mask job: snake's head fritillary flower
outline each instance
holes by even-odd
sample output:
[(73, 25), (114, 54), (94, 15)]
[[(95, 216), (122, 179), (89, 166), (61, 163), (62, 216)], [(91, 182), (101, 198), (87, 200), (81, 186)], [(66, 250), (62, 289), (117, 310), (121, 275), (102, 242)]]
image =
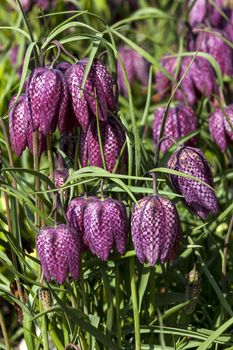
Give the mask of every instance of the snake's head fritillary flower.
[(209, 128), (211, 136), (214, 142), (218, 145), (222, 152), (223, 152), (226, 150), (227, 146), (227, 136), (225, 131), (224, 122), (224, 116), (220, 108), (213, 113), (211, 115), (209, 118)]
[[(109, 172), (113, 171), (119, 157), (126, 138), (124, 131), (118, 122), (112, 117), (110, 117), (107, 122), (100, 122), (100, 131), (103, 149), (104, 157), (105, 157), (106, 167)], [(99, 142), (97, 124), (96, 120), (92, 120), (86, 133), (81, 130), (81, 146), (80, 144), (81, 152), (81, 158), (82, 166), (87, 166), (89, 162), (89, 165), (94, 166), (103, 167), (103, 165)], [(125, 158), (124, 156), (123, 162), (119, 165), (123, 165)], [(121, 170), (121, 166), (119, 166), (119, 171)]]
[(50, 281), (52, 277), (60, 284), (64, 282), (68, 275), (70, 273), (74, 280), (79, 277), (80, 263), (80, 256), (81, 254), (79, 237), (74, 229), (66, 225), (62, 224), (55, 227), (45, 227), (40, 230), (37, 239), (37, 249), (45, 277), (47, 281)]
[[(123, 46), (119, 48), (119, 54), (123, 63), (130, 85), (132, 85), (136, 79), (144, 86), (146, 86), (148, 81), (149, 66), (146, 60), (139, 54), (134, 50), (127, 46)], [(118, 78), (118, 82), (119, 90), (122, 91), (125, 96), (128, 96), (127, 85), (126, 87), (125, 79), (121, 63), (118, 59), (117, 66)]]
[[(189, 107), (185, 106), (181, 104), (169, 109), (165, 126), (164, 136), (171, 137), (177, 140), (180, 138), (197, 129), (197, 120), (195, 112)], [(154, 115), (153, 132), (154, 143), (156, 147), (157, 146), (159, 134), (165, 109), (161, 107), (156, 110)], [(169, 139), (162, 142), (161, 149), (164, 153), (173, 143)], [(191, 138), (187, 143), (190, 145), (194, 145), (195, 139)]]
[(187, 146), (184, 146), (174, 152), (168, 162), (168, 168), (182, 172), (194, 176), (203, 182), (200, 182), (194, 179), (175, 175), (170, 175), (171, 180), (175, 190), (184, 197), (184, 201), (188, 208), (204, 220), (211, 213), (215, 214), (218, 210), (218, 206), (216, 196), (214, 190), (212, 189), (213, 185), (213, 179), (210, 167), (201, 150), (200, 149)]
[[(168, 93), (171, 91), (172, 87), (176, 85), (179, 80), (185, 75), (181, 83), (180, 88), (176, 92), (176, 97), (179, 101), (186, 102), (192, 106), (197, 102), (199, 95), (203, 95), (209, 97), (215, 92), (217, 88), (215, 78), (214, 72), (208, 60), (202, 57), (196, 57), (195, 60), (190, 67), (188, 73), (186, 71), (190, 64), (192, 59), (191, 57), (184, 57), (178, 66), (177, 58), (170, 57), (161, 59), (161, 64), (171, 76), (176, 80), (173, 82), (168, 78), (163, 73), (159, 71), (156, 76), (156, 89), (160, 95), (160, 97), (164, 97)], [(177, 68), (178, 70), (177, 78), (175, 79), (175, 72)]]
[(218, 145), (222, 152), (224, 152), (227, 148), (227, 142), (229, 141), (233, 141), (233, 105), (230, 105), (223, 109), (217, 108), (216, 111), (211, 114), (209, 118), (209, 128), (213, 141)]
[(205, 32), (205, 33), (200, 32), (197, 37), (196, 42), (196, 48), (200, 46), (200, 51), (202, 51), (211, 55), (212, 55), (219, 65), (222, 72), (224, 74), (231, 76), (233, 75), (233, 63), (232, 59), (233, 55), (233, 49), (223, 40), (224, 38), (230, 40), (226, 33), (220, 30), (215, 30), (210, 33)]
[(27, 85), (26, 92), (27, 97), (26, 102), (27, 115), (34, 131), (39, 128), (42, 133), (46, 135), (56, 129), (57, 123), (64, 125), (63, 124), (67, 114), (68, 103), (69, 101), (68, 88), (63, 74), (57, 69), (52, 69), (44, 67), (45, 68), (37, 68), (32, 72)]
[(216, 6), (215, 6), (208, 0), (196, 0), (194, 1), (192, 0), (189, 2), (192, 7), (189, 13), (189, 23), (191, 27), (195, 27), (201, 24), (207, 23), (209, 22), (210, 23), (212, 27), (219, 27), (224, 18), (220, 12), (221, 11), (223, 10), (223, 1), (221, 0), (216, 0), (214, 1)]
[(94, 60), (91, 66), (90, 70), (86, 79), (84, 88), (82, 90), (82, 85), (85, 69), (89, 59), (83, 59), (67, 69), (65, 74), (70, 92), (72, 96), (72, 103), (74, 112), (83, 130), (86, 131), (89, 125), (90, 117), (92, 114), (96, 115), (97, 108), (96, 99), (98, 103), (98, 112), (100, 120), (106, 121), (108, 116), (108, 109), (115, 112), (116, 106), (116, 98), (114, 94), (114, 81), (103, 64), (99, 60)]
[(126, 211), (123, 204), (116, 200), (108, 198), (103, 200), (100, 199), (88, 202), (85, 208), (83, 216), (84, 232), (84, 241), (93, 254), (97, 255), (102, 260), (107, 260), (112, 249), (115, 246), (120, 255), (124, 253), (126, 249), (128, 229), (127, 226), (127, 220)]
[(59, 146), (60, 148), (73, 163), (73, 161), (75, 154), (75, 150), (76, 146), (77, 138), (74, 134), (70, 133), (64, 133), (61, 137), (59, 142)]
[(170, 261), (174, 259), (177, 251), (180, 237), (180, 227), (178, 214), (175, 205), (168, 199), (158, 195), (150, 195), (152, 196), (147, 196), (140, 200), (134, 207), (131, 219), (131, 234), (137, 257), (141, 263), (147, 262), (152, 266), (154, 266), (156, 262), (162, 262)]
[(27, 142), (26, 134), (28, 126), (28, 121), (25, 112), (25, 104), (26, 98), (25, 94), (22, 94), (19, 98), (17, 102), (16, 101), (16, 96), (12, 97), (9, 107), (9, 126), (11, 142), (14, 150), (17, 156), (21, 155), (26, 146)]

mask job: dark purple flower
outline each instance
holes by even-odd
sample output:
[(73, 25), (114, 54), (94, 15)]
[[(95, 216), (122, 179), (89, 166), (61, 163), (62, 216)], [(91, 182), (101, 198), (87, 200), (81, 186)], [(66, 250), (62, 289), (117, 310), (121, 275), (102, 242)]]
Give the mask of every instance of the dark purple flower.
[(88, 201), (83, 214), (84, 234), (84, 241), (93, 254), (97, 255), (102, 260), (107, 260), (114, 245), (120, 254), (124, 254), (126, 249), (128, 229), (127, 226), (127, 217), (124, 205), (120, 202), (111, 198), (103, 199), (105, 200), (100, 199), (92, 201)]
[[(124, 131), (117, 121), (112, 117), (110, 117), (107, 122), (100, 122), (100, 131), (106, 165), (107, 170), (111, 172), (113, 171), (120, 154), (125, 141), (125, 135)], [(103, 166), (101, 154), (99, 143), (98, 136), (97, 122), (93, 119), (90, 124), (86, 133), (81, 130), (81, 143), (80, 147), (81, 157), (82, 166), (86, 167), (89, 163), (92, 166), (104, 167)]]
[(39, 128), (42, 133), (46, 135), (56, 129), (57, 123), (61, 126), (65, 124), (64, 120), (67, 116), (67, 111), (69, 99), (68, 88), (63, 74), (58, 69), (42, 68), (36, 68), (32, 73), (27, 84), (26, 95), (27, 95), (26, 106), (27, 113), (29, 120), (32, 124), (34, 130)]
[(226, 43), (225, 43), (223, 39), (224, 37), (229, 40), (225, 32), (219, 30), (215, 30), (214, 33), (209, 33), (205, 32), (205, 33), (200, 32), (197, 37), (196, 42), (196, 48), (200, 46), (200, 51), (202, 51), (211, 55), (212, 55), (219, 65), (222, 72), (224, 74), (231, 76), (233, 75), (233, 61), (232, 59), (233, 55), (233, 51), (231, 47)]
[[(180, 194), (183, 195), (185, 204), (196, 214), (204, 220), (211, 213), (217, 213), (218, 209), (217, 201), (214, 190), (199, 181), (190, 178), (174, 175), (170, 175), (171, 180), (175, 190)], [(182, 172), (196, 177), (204, 182), (213, 188), (213, 180), (210, 167), (201, 150), (197, 148), (193, 148), (188, 146), (183, 146), (173, 153), (173, 154), (168, 162), (168, 168)]]
[(53, 7), (56, 6), (56, 2), (58, 1), (54, 0), (36, 0), (35, 3), (36, 1), (36, 5), (40, 7), (41, 9), (45, 11), (48, 10), (48, 9)]
[(218, 145), (222, 152), (226, 150), (228, 140), (233, 141), (233, 105), (230, 105), (223, 110), (225, 111), (223, 111), (219, 108), (213, 113), (210, 115), (209, 120), (209, 128), (211, 136), (214, 142)]
[(22, 94), (19, 98), (17, 102), (15, 103), (16, 99), (16, 96), (12, 97), (9, 108), (9, 126), (11, 142), (14, 150), (17, 156), (20, 156), (25, 148), (26, 148), (27, 141), (26, 134), (28, 125), (28, 121), (24, 111), (26, 95)]
[[(100, 120), (106, 121), (108, 116), (108, 109), (115, 112), (116, 106), (116, 98), (113, 91), (114, 81), (104, 66), (99, 61), (95, 60), (94, 61), (87, 77), (83, 91), (81, 88), (85, 70), (88, 60), (89, 59), (83, 59), (66, 70), (65, 74), (70, 92), (72, 96), (72, 101), (73, 109), (79, 123), (85, 132), (87, 129), (89, 124), (91, 113), (96, 115), (96, 99), (98, 100), (98, 112)], [(95, 97), (95, 90), (96, 92), (96, 98)]]
[(64, 74), (67, 69), (70, 68), (71, 64), (65, 61), (62, 62), (61, 61), (58, 65), (57, 63), (56, 69), (60, 70), (63, 74)]
[[(149, 66), (147, 61), (140, 55), (135, 51), (129, 47), (123, 46), (119, 48), (119, 53), (128, 77), (129, 83), (131, 86), (137, 79), (142, 85), (146, 86), (148, 82)], [(124, 75), (120, 61), (118, 59), (117, 66), (118, 78), (118, 82), (119, 90), (123, 92), (125, 96), (128, 96), (127, 86), (126, 85)]]
[[(214, 6), (213, 6), (209, 0), (194, 0), (196, 1), (191, 0), (190, 5), (194, 4), (193, 5), (189, 13), (189, 23), (191, 27), (195, 27), (206, 22), (208, 25), (208, 21), (213, 27), (219, 27), (221, 23), (222, 20), (223, 22), (223, 17), (218, 9)], [(215, 0), (215, 3), (222, 11), (223, 7), (222, 0)]]
[(50, 281), (52, 276), (60, 285), (64, 282), (67, 277), (68, 273), (70, 272), (73, 279), (77, 279), (79, 277), (80, 263), (80, 243), (79, 238), (75, 230), (67, 225), (62, 224), (55, 227), (46, 227), (41, 229), (37, 237), (37, 249), (46, 280)]
[(152, 196), (147, 196), (140, 200), (133, 210), (131, 221), (131, 234), (137, 257), (141, 263), (147, 262), (153, 267), (157, 261), (162, 262), (170, 261), (174, 259), (177, 251), (180, 237), (180, 227), (178, 214), (175, 206), (169, 199), (156, 195), (157, 196), (151, 195)]
[[(179, 88), (176, 93), (176, 97), (179, 101), (186, 102), (190, 105), (194, 105), (197, 101), (200, 94), (209, 97), (216, 91), (216, 84), (214, 72), (209, 62), (204, 58), (200, 57), (196, 57), (184, 79), (183, 79)], [(192, 59), (191, 57), (184, 57), (181, 62), (178, 71), (177, 78), (175, 79), (175, 72), (177, 68), (177, 62), (175, 58), (168, 57), (167, 59), (162, 59), (161, 63), (168, 72), (175, 80), (175, 83), (172, 83), (162, 72), (158, 72), (156, 76), (156, 86), (157, 90), (162, 97), (173, 88), (185, 73)]]
[(229, 38), (230, 41), (233, 42), (233, 8), (230, 13), (230, 20), (226, 22), (226, 23), (223, 30)]
[[(197, 120), (195, 112), (189, 107), (180, 104), (180, 105), (169, 109), (165, 126), (164, 136), (169, 136), (177, 140), (180, 138), (197, 129)], [(154, 115), (153, 132), (154, 144), (157, 145), (160, 130), (165, 109), (161, 107), (156, 110)], [(172, 144), (172, 141), (168, 139), (163, 141), (161, 145), (161, 149), (164, 153)], [(192, 138), (186, 143), (190, 145), (194, 145), (195, 139)]]
[(33, 5), (33, 0), (21, 0), (21, 4), (25, 12), (26, 12), (30, 11)]
[[(169, 93), (170, 92), (172, 83), (170, 79), (160, 71), (159, 70), (156, 74), (156, 89), (162, 99), (167, 93)], [(164, 67), (168, 74), (170, 74), (173, 78), (174, 76), (177, 63), (177, 59), (174, 57), (170, 57), (166, 58), (163, 58), (161, 59), (160, 64)]]

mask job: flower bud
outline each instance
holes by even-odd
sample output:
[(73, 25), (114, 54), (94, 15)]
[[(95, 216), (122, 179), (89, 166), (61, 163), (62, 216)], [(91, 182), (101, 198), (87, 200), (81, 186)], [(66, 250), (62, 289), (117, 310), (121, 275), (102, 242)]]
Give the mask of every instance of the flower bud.
[[(169, 109), (165, 125), (164, 136), (171, 137), (178, 141), (180, 138), (197, 129), (197, 121), (195, 112), (189, 107), (180, 104), (180, 105)], [(165, 109), (161, 107), (156, 110), (154, 115), (153, 132), (154, 143), (156, 147), (157, 146), (159, 134)], [(161, 149), (164, 153), (172, 144), (172, 141), (168, 140), (164, 140), (161, 145)], [(192, 138), (187, 143), (190, 145), (194, 145), (196, 139)]]
[(211, 170), (208, 163), (200, 149), (187, 146), (183, 146), (173, 153), (168, 162), (168, 168), (182, 172), (186, 174), (189, 174), (203, 181), (206, 185), (196, 180), (190, 178), (174, 175), (170, 175), (171, 180), (175, 190), (184, 197), (184, 201), (190, 210), (203, 219), (207, 218), (210, 213), (217, 213), (218, 209), (217, 201), (214, 190), (208, 186), (213, 187), (213, 180)]
[(45, 227), (41, 229), (37, 237), (37, 249), (46, 280), (50, 281), (52, 276), (60, 285), (64, 282), (67, 277), (68, 273), (70, 272), (73, 279), (77, 279), (79, 277), (80, 263), (80, 254), (81, 254), (79, 237), (74, 229), (66, 225), (62, 224), (55, 227)]
[(139, 201), (137, 205), (134, 207), (131, 220), (131, 234), (137, 257), (141, 263), (147, 262), (153, 267), (157, 261), (162, 262), (170, 261), (174, 259), (177, 251), (180, 237), (180, 227), (178, 214), (175, 205), (168, 199), (158, 195), (151, 195), (145, 197)]

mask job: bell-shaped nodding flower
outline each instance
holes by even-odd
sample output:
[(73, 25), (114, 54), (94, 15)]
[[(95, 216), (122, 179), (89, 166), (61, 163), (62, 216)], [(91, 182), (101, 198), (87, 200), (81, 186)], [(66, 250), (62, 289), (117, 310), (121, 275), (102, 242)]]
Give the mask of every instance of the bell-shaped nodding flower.
[[(33, 154), (33, 132), (31, 124), (27, 117), (27, 114), (25, 108), (26, 99), (26, 95), (22, 93), (19, 97), (18, 101), (16, 103), (16, 96), (13, 96), (10, 102), (9, 109), (9, 126), (11, 142), (14, 150), (17, 156), (20, 156), (27, 145)], [(46, 139), (44, 135), (38, 130), (38, 152), (40, 156), (46, 147)]]
[(80, 265), (80, 257), (81, 253), (79, 237), (74, 229), (66, 225), (62, 224), (55, 227), (46, 227), (41, 229), (38, 234), (37, 239), (37, 249), (38, 253), (46, 280), (50, 281), (52, 277), (60, 284), (64, 282), (67, 277), (68, 273), (70, 273), (74, 280), (79, 277)]
[[(217, 27), (222, 24), (221, 23), (224, 17), (223, 17), (218, 9), (214, 6), (213, 6), (209, 0), (194, 0), (196, 1), (190, 0), (190, 4), (192, 7), (189, 13), (189, 23), (191, 27), (195, 27), (206, 22), (211, 24), (211, 26), (216, 27)], [(222, 0), (215, 0), (214, 2), (222, 11)]]
[(218, 206), (216, 196), (214, 190), (208, 186), (213, 187), (213, 179), (210, 167), (201, 150), (200, 149), (187, 146), (183, 146), (175, 151), (168, 162), (168, 168), (182, 172), (186, 174), (189, 174), (203, 181), (206, 185), (196, 180), (190, 178), (174, 175), (170, 175), (170, 178), (175, 190), (184, 197), (183, 200), (190, 210), (203, 219), (207, 218), (209, 214), (218, 212)]
[[(123, 46), (119, 48), (119, 54), (123, 63), (130, 85), (132, 85), (136, 79), (144, 86), (146, 86), (148, 82), (148, 78), (149, 68), (148, 62), (140, 55), (135, 51), (129, 47)], [(125, 96), (128, 96), (127, 85), (126, 87), (125, 79), (121, 63), (118, 59), (117, 65), (118, 81), (118, 86), (120, 91), (122, 91)]]
[[(109, 172), (113, 171), (121, 152), (123, 146), (126, 139), (124, 131), (118, 122), (112, 117), (110, 117), (107, 122), (100, 122), (100, 131), (106, 167)], [(88, 129), (86, 133), (81, 130), (81, 146), (80, 144), (81, 160), (82, 166), (84, 167), (88, 165), (88, 163), (92, 166), (104, 167), (103, 166), (98, 136), (97, 121), (93, 119), (89, 125)], [(120, 172), (125, 159), (124, 158), (122, 163), (121, 161), (118, 171)]]
[(22, 94), (19, 98), (17, 102), (16, 101), (16, 96), (12, 97), (9, 107), (9, 127), (11, 142), (14, 150), (17, 156), (20, 156), (25, 148), (26, 148), (27, 142), (26, 132), (27, 132), (28, 121), (24, 111), (25, 102), (25, 98), (26, 98), (25, 94)]
[(131, 219), (131, 229), (132, 239), (138, 259), (141, 263), (148, 262), (152, 267), (157, 261), (160, 262), (172, 261), (175, 257), (178, 247), (180, 236), (180, 227), (178, 214), (175, 205), (169, 200), (159, 195), (151, 195), (143, 198), (134, 207)]
[(227, 148), (227, 142), (229, 141), (233, 142), (233, 128), (232, 130), (233, 122), (233, 105), (229, 105), (228, 107), (224, 108), (224, 110), (218, 108), (215, 112), (210, 115), (209, 120), (209, 128), (211, 136), (214, 142), (218, 145), (222, 152), (224, 152)]
[(70, 224), (77, 232), (81, 232), (82, 246), (83, 250), (87, 247), (96, 255), (103, 260), (107, 259), (114, 245), (120, 254), (124, 253), (126, 249), (128, 232), (127, 215), (124, 205), (118, 201), (110, 198), (102, 200), (95, 197), (90, 197), (86, 198), (82, 197), (75, 197), (70, 203), (67, 210), (67, 217)]
[(205, 33), (200, 32), (197, 37), (196, 42), (196, 48), (199, 47), (200, 51), (202, 51), (211, 55), (212, 55), (219, 65), (222, 72), (224, 74), (231, 76), (233, 75), (233, 63), (232, 59), (233, 55), (233, 50), (224, 40), (224, 38), (230, 40), (226, 33), (220, 30), (214, 30), (213, 33), (209, 33), (205, 32)]
[[(209, 62), (204, 58), (200, 57), (196, 57), (189, 70), (186, 74), (181, 83), (180, 88), (176, 92), (176, 97), (179, 101), (186, 102), (190, 105), (194, 105), (197, 101), (199, 95), (203, 95), (209, 97), (216, 91), (217, 87), (214, 72)], [(182, 78), (191, 62), (192, 58), (188, 57), (183, 58), (178, 69), (178, 74), (176, 80), (175, 78), (175, 74), (177, 67), (178, 62), (176, 58), (169, 57), (161, 59), (161, 64), (167, 71), (175, 80), (175, 83), (174, 83), (161, 72), (158, 72), (156, 76), (156, 89), (160, 95), (162, 97), (171, 91), (172, 87)]]
[(115, 245), (116, 250), (121, 254), (125, 253), (127, 242), (128, 228), (126, 211), (124, 205), (120, 202), (110, 198), (105, 199), (89, 200), (85, 207), (83, 214), (84, 236), (84, 243), (88, 246), (92, 253), (98, 256), (102, 260), (107, 260), (112, 249)]
[(83, 59), (66, 70), (65, 74), (69, 90), (72, 96), (72, 103), (74, 112), (83, 130), (86, 131), (89, 124), (91, 115), (96, 115), (96, 108), (97, 110), (96, 99), (98, 103), (98, 112), (100, 120), (106, 121), (108, 116), (108, 110), (115, 111), (116, 107), (116, 98), (114, 94), (114, 82), (104, 65), (97, 60), (94, 60), (86, 80), (84, 87), (82, 91), (82, 83), (86, 66), (88, 62), (88, 59)]
[(64, 119), (68, 117), (67, 114), (69, 98), (69, 94), (67, 84), (62, 72), (57, 69), (52, 69), (44, 67), (45, 68), (36, 68), (31, 74), (29, 78), (26, 90), (26, 110), (28, 118), (31, 123), (34, 130), (40, 129), (41, 132), (46, 135), (55, 130), (57, 125), (62, 125), (65, 123)]
[[(197, 130), (197, 120), (195, 112), (189, 107), (180, 104), (180, 105), (169, 109), (165, 126), (164, 136), (171, 137), (177, 140), (181, 137), (186, 135), (191, 132)], [(165, 109), (161, 107), (156, 110), (154, 115), (153, 132), (154, 143), (156, 147), (158, 143), (159, 134), (160, 130)], [(172, 141), (168, 140), (164, 140), (161, 145), (162, 152), (164, 152), (172, 145)], [(195, 139), (193, 138), (186, 143), (193, 146), (195, 143)]]

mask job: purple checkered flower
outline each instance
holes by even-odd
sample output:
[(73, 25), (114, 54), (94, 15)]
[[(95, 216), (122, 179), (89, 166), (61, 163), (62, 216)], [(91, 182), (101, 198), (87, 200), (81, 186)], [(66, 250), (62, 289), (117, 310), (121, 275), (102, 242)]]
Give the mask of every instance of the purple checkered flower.
[(228, 107), (224, 108), (224, 111), (219, 108), (213, 113), (210, 115), (209, 120), (209, 128), (211, 136), (214, 142), (218, 145), (222, 152), (226, 151), (227, 147), (227, 142), (229, 141), (233, 141), (233, 105), (229, 105)]
[(229, 39), (226, 33), (220, 30), (214, 30), (214, 33), (209, 33), (205, 32), (205, 33), (200, 32), (197, 37), (196, 42), (196, 48), (200, 46), (200, 50), (213, 56), (218, 63), (223, 74), (231, 76), (233, 75), (233, 59), (232, 61), (233, 53), (233, 49), (225, 42), (224, 42), (223, 38)]
[[(176, 93), (176, 97), (179, 101), (186, 102), (190, 105), (194, 105), (197, 101), (199, 96), (203, 94), (204, 96), (211, 97), (212, 94), (215, 93), (217, 88), (215, 78), (214, 72), (209, 62), (204, 58), (200, 57), (196, 57), (184, 79), (183, 79), (179, 88)], [(156, 76), (156, 88), (161, 97), (169, 93), (185, 73), (192, 59), (191, 57), (184, 57), (181, 62), (178, 68), (178, 73), (176, 78), (175, 74), (177, 67), (178, 61), (174, 58), (169, 57), (161, 59), (161, 63), (170, 75), (175, 79), (175, 83), (168, 79), (162, 72), (158, 72)]]
[(64, 282), (67, 277), (68, 273), (70, 273), (73, 279), (77, 279), (79, 277), (80, 265), (80, 256), (81, 254), (79, 237), (74, 229), (66, 225), (62, 224), (55, 227), (46, 227), (41, 229), (37, 237), (37, 249), (45, 277), (47, 281), (50, 281), (52, 277), (60, 284)]
[(174, 259), (177, 251), (180, 237), (180, 227), (178, 214), (175, 205), (168, 199), (158, 195), (151, 195), (145, 197), (139, 201), (137, 205), (134, 207), (131, 220), (131, 230), (132, 238), (138, 260), (142, 263), (147, 262), (152, 266), (158, 261), (163, 263)]
[[(218, 209), (217, 201), (215, 193), (213, 189), (198, 181), (190, 178), (174, 175), (169, 175), (175, 190), (184, 197), (184, 201), (188, 208), (204, 220), (211, 213), (217, 213)], [(182, 172), (193, 176), (201, 180), (209, 186), (213, 187), (213, 180), (210, 167), (201, 150), (200, 149), (187, 146), (183, 146), (173, 153), (173, 154), (168, 162), (168, 168)]]
[(86, 249), (86, 245), (85, 245), (83, 240), (84, 232), (84, 223), (83, 221), (84, 211), (86, 207), (89, 202), (98, 201), (97, 197), (90, 196), (92, 197), (77, 197), (75, 198), (69, 203), (66, 214), (70, 225), (72, 227), (76, 230), (79, 236), (81, 244), (81, 249), (84, 250)]
[[(195, 112), (189, 107), (185, 106), (181, 104), (169, 109), (165, 126), (164, 136), (171, 137), (178, 141), (180, 138), (197, 129), (197, 120)], [(159, 134), (165, 109), (161, 107), (156, 110), (154, 115), (153, 132), (154, 143), (156, 147), (157, 146)], [(168, 139), (162, 142), (161, 147), (162, 152), (166, 152), (167, 149), (172, 145), (172, 141)], [(190, 145), (195, 145), (195, 139), (193, 138), (186, 143)]]
[(92, 253), (98, 256), (102, 260), (107, 260), (112, 249), (114, 246), (120, 254), (124, 254), (126, 249), (128, 230), (126, 211), (124, 205), (120, 202), (111, 198), (88, 201), (83, 214), (84, 234), (84, 243), (88, 246)]
[[(191, 0), (190, 5), (194, 4), (191, 9), (189, 13), (189, 23), (191, 27), (195, 27), (201, 24), (208, 23), (208, 22), (214, 27), (218, 27), (220, 26), (222, 21), (223, 21), (223, 17), (220, 12), (216, 8), (216, 7), (211, 4), (209, 0), (197, 0), (193, 2), (193, 0)], [(222, 10), (223, 6), (223, 1), (221, 0), (215, 0), (215, 4)]]
[[(106, 165), (107, 171), (112, 172), (120, 155), (120, 154), (125, 141), (125, 135), (124, 131), (118, 122), (112, 117), (110, 117), (107, 122), (100, 122), (100, 130), (102, 143)], [(104, 167), (103, 166), (101, 154), (98, 136), (97, 122), (93, 119), (90, 124), (86, 133), (81, 130), (81, 161), (83, 168), (89, 164), (92, 166)], [(122, 163), (123, 166), (125, 158)], [(119, 167), (119, 171), (122, 169)]]
[(68, 169), (64, 168), (62, 169), (55, 169), (54, 172), (54, 183), (57, 188), (62, 187), (66, 181), (68, 177), (69, 174)]
[(28, 125), (28, 121), (24, 111), (26, 95), (22, 94), (19, 98), (17, 102), (15, 103), (16, 100), (16, 96), (12, 97), (9, 107), (9, 126), (11, 142), (14, 150), (17, 156), (20, 156), (25, 148), (26, 148), (27, 142), (26, 134)]
[[(146, 86), (148, 82), (148, 78), (149, 68), (148, 62), (140, 55), (135, 51), (129, 47), (123, 46), (119, 48), (119, 53), (128, 77), (129, 83), (131, 85), (137, 80), (144, 86)], [(118, 79), (118, 86), (120, 91), (122, 91), (125, 96), (128, 96), (127, 86), (126, 86), (124, 74), (122, 68), (121, 63), (118, 59), (117, 65)]]
[[(85, 83), (84, 88), (82, 92), (82, 84), (84, 73), (88, 60), (89, 59), (83, 59), (66, 70), (65, 74), (70, 92), (72, 96), (72, 103), (74, 112), (83, 130), (86, 131), (89, 124), (91, 115), (96, 115), (96, 99), (98, 100), (98, 112), (100, 120), (106, 121), (108, 116), (108, 110), (115, 111), (116, 107), (116, 97), (114, 94), (114, 82), (104, 65), (97, 60), (93, 62)], [(96, 98), (95, 97), (95, 91), (96, 93)]]
[(66, 131), (65, 124), (65, 118), (67, 118), (69, 95), (68, 88), (63, 74), (58, 69), (42, 68), (36, 68), (32, 73), (29, 79), (26, 90), (27, 99), (26, 100), (26, 109), (29, 120), (34, 130), (40, 129), (41, 132), (46, 135), (56, 129), (57, 123), (62, 131)]

